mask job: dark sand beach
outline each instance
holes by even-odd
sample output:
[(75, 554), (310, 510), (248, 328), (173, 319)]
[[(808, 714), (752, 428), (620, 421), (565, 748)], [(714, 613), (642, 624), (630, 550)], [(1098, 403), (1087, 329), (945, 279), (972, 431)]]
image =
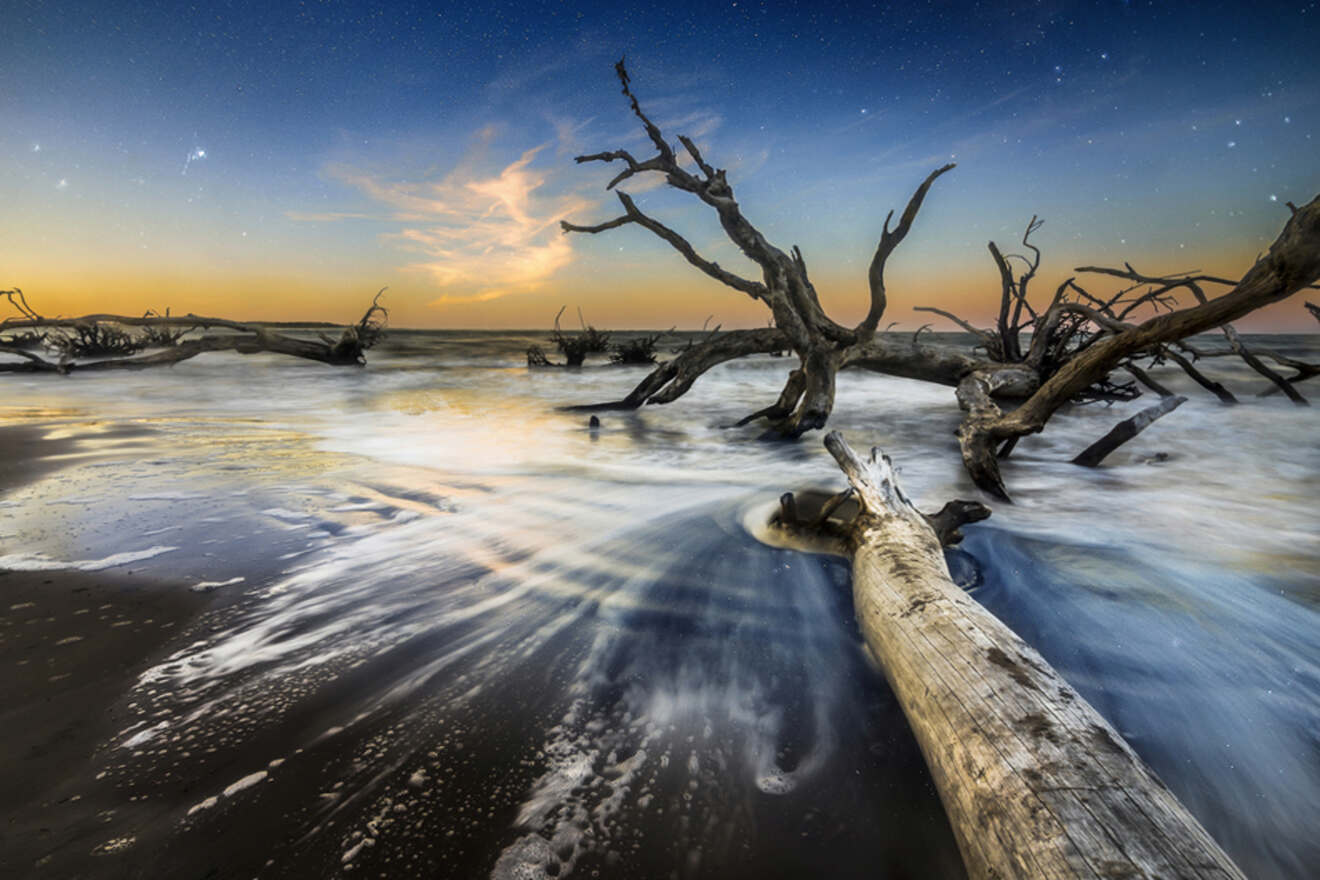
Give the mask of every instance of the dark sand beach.
[(0, 874), (23, 877), (34, 867), (51, 866), (50, 876), (72, 876), (106, 869), (82, 845), (104, 822), (105, 813), (129, 807), (108, 781), (95, 779), (109, 741), (131, 716), (124, 704), (139, 674), (164, 654), (173, 637), (208, 604), (208, 597), (123, 573), (50, 571), (46, 572), (0, 572), (0, 669), (5, 670), (0, 682), (0, 777), (6, 781), (0, 789)]
[[(0, 875), (22, 877), (38, 867), (51, 876), (96, 875), (108, 867), (81, 845), (105, 823), (106, 815), (125, 807), (111, 783), (95, 778), (109, 741), (129, 717), (124, 703), (139, 675), (164, 654), (174, 638), (215, 598), (132, 573), (131, 566), (110, 571), (0, 571), (0, 780)], [(39, 425), (0, 425), (0, 501), (13, 490), (58, 469), (78, 445), (76, 436), (46, 439), (50, 428)]]
[(48, 430), (39, 425), (10, 424), (0, 426), (0, 498), (16, 487), (36, 480), (46, 473), (61, 467), (60, 457), (73, 451), (77, 444), (73, 438), (47, 439)]
[(1320, 880), (1320, 18), (1316, 2), (693, 3), (80, 2), (0, 1), (0, 880), (920, 880), (1202, 877)]

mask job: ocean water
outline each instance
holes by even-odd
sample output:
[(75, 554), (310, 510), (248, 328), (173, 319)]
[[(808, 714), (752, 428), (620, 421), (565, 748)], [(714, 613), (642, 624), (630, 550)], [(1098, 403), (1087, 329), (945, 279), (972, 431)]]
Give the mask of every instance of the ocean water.
[[(82, 847), (144, 876), (741, 877), (960, 877), (962, 867), (934, 790), (891, 693), (860, 652), (843, 561), (764, 546), (754, 535), (783, 490), (844, 485), (817, 435), (792, 444), (759, 441), (757, 427), (724, 427), (773, 400), (790, 363), (767, 355), (720, 366), (675, 404), (601, 416), (599, 429), (556, 405), (621, 398), (645, 370), (592, 363), (579, 370), (527, 370), (523, 351), (544, 333), (394, 331), (359, 371), (265, 356), (206, 355), (174, 367), (121, 375), (3, 376), (0, 424), (37, 424), (60, 445), (60, 468), (0, 499), (0, 569), (131, 570), (214, 601), (121, 699), (123, 725), (86, 771), (123, 801)], [(955, 556), (978, 598), (1037, 648), (1115, 725), (1252, 878), (1311, 878), (1320, 865), (1320, 505), (1320, 415), (1277, 396), (1234, 358), (1207, 367), (1244, 401), (1228, 408), (1175, 372), (1155, 374), (1191, 399), (1092, 471), (1067, 463), (1080, 449), (1149, 401), (1074, 409), (1020, 444), (1004, 471), (1016, 502), (972, 528)], [(834, 422), (857, 448), (878, 444), (895, 459), (906, 491), (927, 509), (976, 493), (960, 470), (953, 389), (862, 373), (841, 375)], [(1316, 337), (1270, 337), (1269, 346), (1317, 360)]]

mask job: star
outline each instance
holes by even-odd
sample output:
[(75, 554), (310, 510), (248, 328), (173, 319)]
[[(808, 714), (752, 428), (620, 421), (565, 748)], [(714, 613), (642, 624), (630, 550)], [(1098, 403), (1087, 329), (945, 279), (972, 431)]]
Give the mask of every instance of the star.
[(206, 150), (201, 148), (195, 148), (187, 155), (181, 174), (186, 175), (190, 166), (194, 161), (198, 161), (206, 158)]

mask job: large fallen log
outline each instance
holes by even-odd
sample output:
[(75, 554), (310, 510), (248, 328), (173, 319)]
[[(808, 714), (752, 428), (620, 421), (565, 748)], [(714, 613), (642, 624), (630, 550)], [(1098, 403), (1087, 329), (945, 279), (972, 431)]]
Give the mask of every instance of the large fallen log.
[(867, 647), (892, 686), (929, 766), (971, 878), (1240, 878), (1244, 875), (1114, 729), (1030, 646), (952, 582), (937, 532), (899, 488), (890, 460), (873, 449), (870, 460), (859, 458), (836, 431), (825, 442), (850, 481), (859, 510), (842, 535), (852, 553), (855, 612)]

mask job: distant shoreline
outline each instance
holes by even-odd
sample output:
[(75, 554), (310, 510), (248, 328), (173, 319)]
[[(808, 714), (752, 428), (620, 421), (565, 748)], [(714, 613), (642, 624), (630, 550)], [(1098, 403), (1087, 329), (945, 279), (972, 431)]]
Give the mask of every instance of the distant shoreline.
[[(431, 328), (387, 326), (386, 333), (432, 333), (436, 332), (545, 335), (553, 332), (553, 327), (514, 328), (446, 327)], [(660, 333), (678, 335), (706, 335), (714, 331), (697, 329), (644, 328), (598, 328), (601, 332), (609, 334), (649, 334)], [(1314, 329), (1283, 331), (1240, 331), (1244, 336), (1259, 337), (1320, 336), (1320, 324)], [(349, 325), (327, 323), (274, 322), (244, 322), (260, 326), (292, 328), (342, 328)], [(953, 330), (924, 330), (923, 333), (942, 337), (971, 337), (968, 332)], [(1215, 330), (1200, 334), (1196, 337), (1223, 338), (1220, 331)], [(913, 328), (888, 331), (899, 335), (906, 334), (910, 335), (917, 331)], [(749, 329), (730, 327), (724, 330)], [(1023, 336), (1030, 337), (1030, 331), (1026, 331)]]

